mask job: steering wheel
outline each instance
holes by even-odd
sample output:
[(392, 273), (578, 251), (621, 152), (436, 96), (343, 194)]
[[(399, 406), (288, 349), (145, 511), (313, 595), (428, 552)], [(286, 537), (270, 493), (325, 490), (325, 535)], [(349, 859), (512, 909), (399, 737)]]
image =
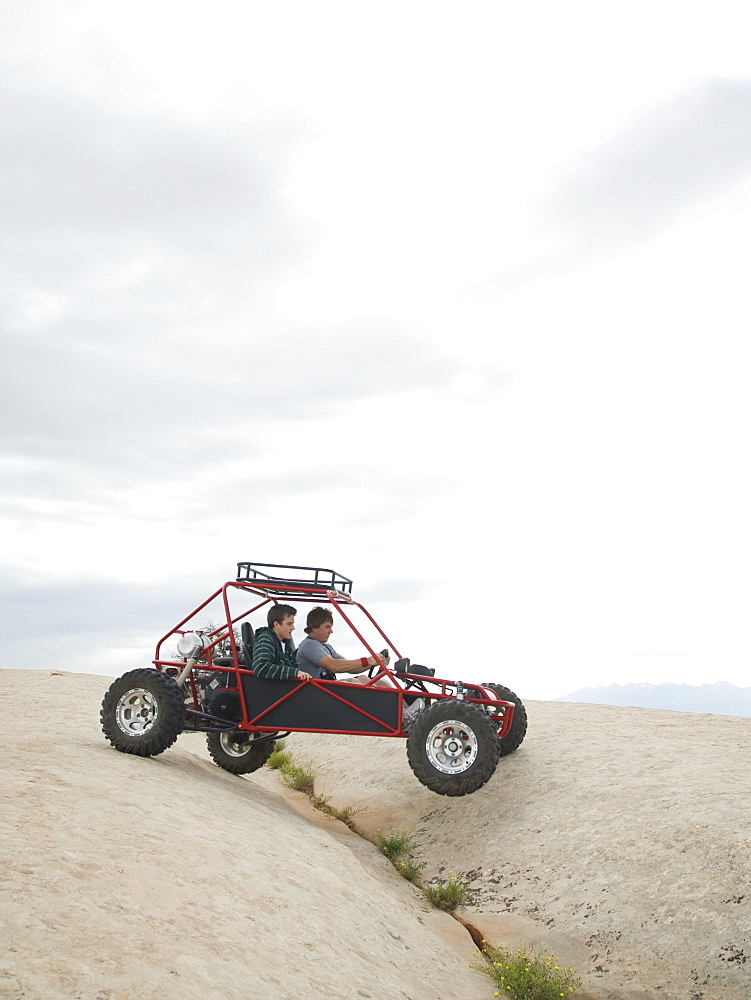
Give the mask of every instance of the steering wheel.
[[(389, 665), (390, 655), (387, 648), (379, 652), (379, 655), (387, 667)], [(368, 677), (372, 679), (375, 675), (375, 673), (381, 670), (380, 664), (376, 663), (368, 669)]]

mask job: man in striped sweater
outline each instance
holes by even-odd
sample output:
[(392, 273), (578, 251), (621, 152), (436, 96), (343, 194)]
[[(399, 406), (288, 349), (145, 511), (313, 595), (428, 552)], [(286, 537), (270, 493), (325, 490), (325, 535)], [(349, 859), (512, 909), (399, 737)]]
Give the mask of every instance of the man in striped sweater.
[(252, 667), (253, 673), (260, 677), (279, 680), (297, 679), (306, 681), (312, 678), (310, 674), (297, 668), (295, 648), (291, 638), (295, 625), (296, 609), (288, 605), (278, 604), (272, 606), (267, 615), (268, 627), (262, 627), (256, 630), (253, 646)]

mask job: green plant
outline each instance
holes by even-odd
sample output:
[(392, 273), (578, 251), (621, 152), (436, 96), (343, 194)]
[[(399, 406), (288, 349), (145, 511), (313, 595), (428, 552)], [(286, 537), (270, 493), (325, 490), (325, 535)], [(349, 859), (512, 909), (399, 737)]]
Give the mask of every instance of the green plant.
[[(291, 756), (288, 751), (281, 749), (275, 749), (268, 758), (267, 765), (269, 768), (279, 770), (283, 772), (291, 767)], [(283, 741), (276, 741), (278, 743)]]
[(395, 863), (406, 855), (409, 855), (417, 845), (409, 831), (399, 831), (393, 828), (388, 835), (384, 836), (380, 829), (376, 833), (375, 842), (376, 846), (380, 848), (389, 860)]
[(422, 890), (427, 899), (436, 907), (450, 912), (466, 901), (468, 891), (466, 883), (452, 874), (446, 882), (440, 882), (423, 886)]
[(409, 856), (406, 860), (395, 862), (395, 866), (399, 872), (404, 878), (413, 883), (417, 883), (423, 870), (426, 866), (426, 862), (419, 861)]
[(280, 769), (284, 783), (290, 788), (311, 795), (314, 787), (315, 773), (314, 769), (310, 764), (304, 765), (294, 765), (290, 763), (285, 767)]
[(353, 828), (352, 818), (357, 812), (363, 811), (350, 806), (346, 806), (336, 810), (330, 803), (327, 797), (323, 795), (311, 795), (311, 803), (313, 807), (327, 815), (340, 821)]
[(484, 962), (471, 966), (488, 975), (498, 988), (494, 996), (506, 996), (515, 1000), (558, 1000), (570, 996), (581, 986), (581, 979), (569, 968), (564, 970), (556, 963), (554, 954), (544, 955), (531, 949), (518, 949), (512, 953), (485, 945), (483, 952)]
[(410, 831), (400, 831), (392, 828), (388, 835), (384, 835), (380, 829), (376, 832), (375, 843), (392, 863), (399, 873), (411, 883), (419, 884), (420, 874), (426, 866), (426, 862), (418, 860), (412, 854), (419, 844), (413, 837)]
[(354, 829), (352, 817), (363, 810), (349, 806), (345, 806), (339, 809), (331, 809), (330, 815)]
[(361, 810), (348, 806), (336, 809), (331, 806), (327, 797), (323, 795), (314, 795), (315, 769), (311, 763), (304, 765), (295, 765), (292, 761), (291, 754), (284, 749), (285, 741), (282, 739), (275, 741), (274, 749), (267, 762), (268, 767), (278, 770), (284, 784), (295, 790), (301, 791), (308, 795), (314, 808), (344, 823), (353, 829), (352, 817)]

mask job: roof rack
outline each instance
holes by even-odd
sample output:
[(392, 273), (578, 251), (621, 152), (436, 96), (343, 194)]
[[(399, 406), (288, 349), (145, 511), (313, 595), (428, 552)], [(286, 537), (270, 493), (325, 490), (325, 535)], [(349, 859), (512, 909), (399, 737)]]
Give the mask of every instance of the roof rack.
[[(318, 591), (321, 595), (333, 590), (351, 596), (352, 581), (333, 570), (326, 568), (250, 562), (237, 562), (237, 582), (253, 583), (257, 588), (272, 592), (278, 596), (294, 597), (309, 591)], [(295, 571), (294, 574), (286, 571)]]

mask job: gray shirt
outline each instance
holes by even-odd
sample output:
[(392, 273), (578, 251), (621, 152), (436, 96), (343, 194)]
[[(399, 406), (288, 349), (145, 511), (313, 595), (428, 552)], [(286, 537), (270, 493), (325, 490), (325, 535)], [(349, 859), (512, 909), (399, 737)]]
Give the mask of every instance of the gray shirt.
[(318, 666), (318, 661), (327, 656), (342, 660), (347, 658), (340, 654), (328, 643), (321, 643), (307, 636), (300, 644), (297, 650), (297, 669), (307, 672), (313, 677), (320, 677), (325, 668)]

